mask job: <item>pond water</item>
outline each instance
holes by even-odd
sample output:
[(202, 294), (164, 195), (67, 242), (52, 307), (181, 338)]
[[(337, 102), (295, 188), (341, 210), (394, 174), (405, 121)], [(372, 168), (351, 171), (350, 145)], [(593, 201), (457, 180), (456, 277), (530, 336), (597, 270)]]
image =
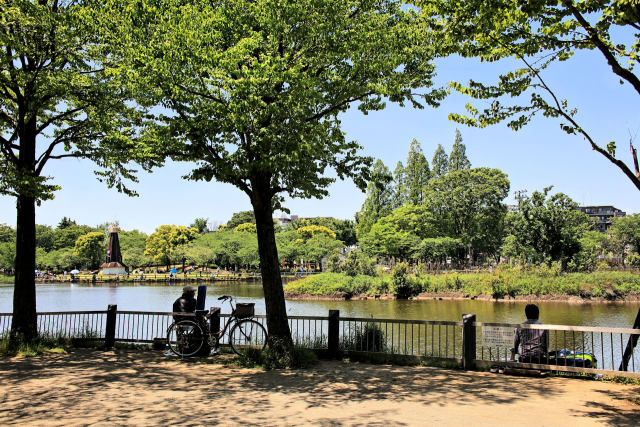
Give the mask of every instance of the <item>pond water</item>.
[[(525, 302), (500, 302), (469, 300), (378, 300), (348, 301), (298, 301), (288, 300), (286, 312), (290, 315), (304, 315), (327, 316), (330, 309), (340, 310), (340, 315), (348, 317), (365, 317), (398, 319), (446, 320), (459, 321), (463, 313), (476, 313), (478, 321), (516, 323), (523, 321)], [(181, 294), (181, 286), (169, 286), (165, 284), (117, 285), (66, 284), (37, 284), (37, 308), (39, 312), (56, 311), (106, 310), (108, 304), (117, 304), (119, 310), (142, 311), (170, 311), (174, 300)], [(540, 302), (540, 321), (549, 324), (580, 325), (632, 328), (640, 303), (611, 303), (571, 304), (563, 302)], [(256, 303), (256, 314), (265, 314), (262, 285), (254, 282), (235, 282), (226, 284), (208, 285), (206, 307), (221, 306), (216, 297), (226, 294), (232, 295), (240, 301)], [(0, 313), (10, 313), (12, 309), (13, 286), (0, 286)], [(222, 312), (227, 314), (229, 307), (223, 305)]]

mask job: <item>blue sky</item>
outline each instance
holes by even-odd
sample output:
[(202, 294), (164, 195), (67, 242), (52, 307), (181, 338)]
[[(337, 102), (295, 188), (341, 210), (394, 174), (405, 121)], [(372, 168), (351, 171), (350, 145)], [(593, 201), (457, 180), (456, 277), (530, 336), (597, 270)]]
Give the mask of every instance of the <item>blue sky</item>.
[[(381, 159), (392, 171), (398, 161), (405, 161), (410, 142), (414, 137), (419, 141), (429, 162), (438, 143), (449, 153), (456, 128), (460, 130), (472, 165), (498, 168), (507, 173), (511, 182), (511, 191), (506, 203), (513, 203), (513, 191), (525, 189), (531, 192), (553, 184), (555, 191), (564, 192), (582, 205), (600, 204), (613, 205), (629, 213), (640, 212), (640, 193), (620, 171), (603, 157), (591, 149), (581, 136), (570, 136), (561, 131), (557, 120), (538, 117), (528, 126), (516, 133), (502, 124), (482, 129), (468, 128), (449, 121), (446, 116), (451, 112), (464, 112), (464, 105), (471, 100), (460, 95), (451, 95), (440, 108), (419, 110), (390, 104), (385, 110), (364, 115), (354, 108), (341, 116), (347, 138), (358, 141), (364, 148), (363, 153)], [(92, 225), (118, 220), (123, 229), (137, 229), (149, 233), (162, 224), (190, 224), (196, 216), (208, 218), (213, 223), (225, 223), (234, 212), (251, 209), (246, 194), (228, 184), (185, 181), (180, 177), (189, 171), (189, 165), (170, 163), (150, 174), (140, 174), (140, 183), (135, 186), (141, 197), (131, 198), (108, 189), (94, 178), (91, 162), (72, 159), (50, 162), (45, 170), (62, 188), (53, 200), (44, 202), (37, 210), (36, 223), (54, 225), (65, 215), (80, 223)], [(611, 139), (618, 142), (618, 157), (631, 164), (628, 146), (629, 132), (636, 135), (636, 146), (640, 146), (640, 98), (628, 84), (621, 86), (597, 52), (582, 53), (566, 63), (557, 64), (545, 72), (544, 77), (557, 94), (579, 109), (577, 119), (603, 147)], [(330, 196), (321, 200), (289, 200), (286, 204), (293, 214), (304, 216), (329, 216), (352, 219), (361, 206), (365, 196), (352, 183), (339, 181), (330, 187)], [(443, 84), (453, 79), (465, 81), (472, 76), (478, 80), (489, 81), (510, 64), (504, 62), (489, 64), (455, 58), (438, 61), (438, 83)], [(15, 199), (3, 195), (0, 199), (0, 222), (15, 226)]]

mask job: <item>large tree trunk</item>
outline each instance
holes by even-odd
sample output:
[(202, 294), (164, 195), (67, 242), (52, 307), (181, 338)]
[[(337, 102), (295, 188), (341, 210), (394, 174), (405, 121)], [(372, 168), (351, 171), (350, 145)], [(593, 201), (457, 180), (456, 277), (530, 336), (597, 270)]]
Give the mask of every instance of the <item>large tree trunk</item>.
[[(259, 188), (255, 187), (251, 199), (255, 214), (262, 280), (266, 309), (267, 323), (269, 339), (272, 343), (274, 338), (281, 340), (282, 344), (288, 345), (292, 344), (291, 334), (288, 322), (283, 288), (278, 258), (273, 221), (273, 213), (271, 197), (268, 196), (268, 189)], [(256, 183), (258, 187), (265, 183)]]
[(36, 296), (34, 271), (35, 267), (36, 230), (35, 221), (35, 201), (34, 197), (19, 196), (17, 202), (17, 238), (16, 242), (15, 279), (13, 303), (13, 316), (10, 336), (13, 344), (21, 340), (28, 341), (33, 341), (37, 336)]
[[(28, 188), (25, 190), (19, 189), (20, 194), (17, 198), (17, 219), (16, 252), (15, 267), (16, 271), (14, 287), (13, 312), (10, 340), (11, 345), (15, 345), (22, 340), (28, 342), (34, 341), (38, 337), (37, 324), (35, 278), (36, 247), (35, 197), (28, 192), (32, 189)], [(19, 173), (29, 177), (35, 175), (34, 167), (35, 163), (36, 137), (36, 121), (34, 116), (20, 127), (19, 132), (20, 147), (18, 161), (18, 167)], [(25, 116), (21, 108), (20, 116), (23, 121)]]

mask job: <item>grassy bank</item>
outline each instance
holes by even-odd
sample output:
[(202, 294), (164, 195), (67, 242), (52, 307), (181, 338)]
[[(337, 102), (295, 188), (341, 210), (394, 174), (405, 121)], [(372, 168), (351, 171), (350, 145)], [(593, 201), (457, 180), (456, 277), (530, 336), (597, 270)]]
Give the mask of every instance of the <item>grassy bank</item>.
[(608, 271), (599, 271), (591, 273), (562, 273), (546, 268), (520, 268), (502, 267), (493, 272), (473, 273), (420, 274), (387, 274), (374, 277), (361, 275), (352, 277), (336, 273), (325, 273), (288, 283), (284, 290), (290, 293), (317, 296), (329, 296), (344, 293), (352, 295), (363, 295), (392, 294), (406, 296), (413, 296), (423, 293), (434, 293), (457, 292), (467, 296), (490, 295), (498, 298), (508, 296), (514, 297), (520, 295), (560, 295), (590, 297), (600, 297), (608, 299), (620, 299), (630, 294), (640, 293), (640, 274), (628, 272)]
[(14, 276), (10, 276), (0, 275), (0, 284), (13, 284), (15, 279), (15, 277)]

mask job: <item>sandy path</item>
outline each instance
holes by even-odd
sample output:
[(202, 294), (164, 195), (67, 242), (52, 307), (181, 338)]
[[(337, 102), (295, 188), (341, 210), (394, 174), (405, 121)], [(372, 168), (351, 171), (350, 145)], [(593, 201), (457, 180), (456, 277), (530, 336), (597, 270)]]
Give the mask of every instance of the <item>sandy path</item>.
[(640, 395), (640, 387), (572, 379), (554, 378), (537, 379), (424, 367), (407, 367), (337, 362), (323, 362), (309, 370), (268, 372), (169, 359), (156, 352), (75, 350), (69, 354), (52, 354), (37, 358), (0, 360), (0, 425), (166, 425), (171, 424), (206, 425), (312, 425), (331, 426), (354, 425), (584, 425), (597, 424), (640, 425), (640, 407), (632, 404), (627, 398)]

